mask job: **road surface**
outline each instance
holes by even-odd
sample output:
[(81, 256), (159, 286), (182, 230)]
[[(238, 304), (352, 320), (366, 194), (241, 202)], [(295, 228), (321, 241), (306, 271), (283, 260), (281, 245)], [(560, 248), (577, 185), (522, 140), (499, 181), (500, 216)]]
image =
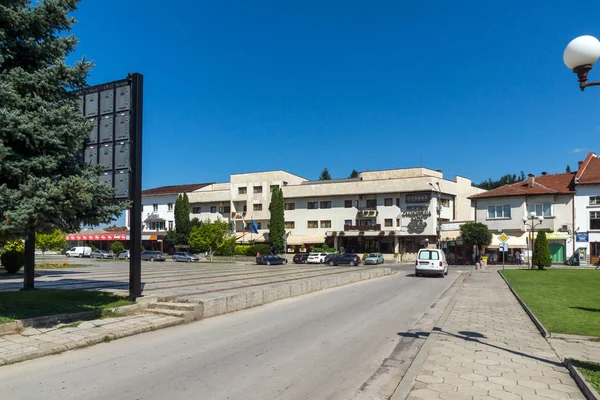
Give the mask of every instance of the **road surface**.
[(397, 333), (409, 331), (460, 274), (452, 270), (447, 278), (417, 278), (402, 270), (394, 275), (277, 302), (264, 306), (171, 328), (121, 339), (111, 342), (0, 368), (0, 399), (63, 400), (178, 399), (349, 399), (375, 373), (384, 359), (389, 356), (402, 337)]

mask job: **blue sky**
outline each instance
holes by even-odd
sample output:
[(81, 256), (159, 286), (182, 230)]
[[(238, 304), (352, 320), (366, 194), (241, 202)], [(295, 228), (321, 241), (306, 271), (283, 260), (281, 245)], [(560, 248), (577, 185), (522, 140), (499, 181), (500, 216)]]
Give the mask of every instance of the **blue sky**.
[[(79, 22), (73, 30), (81, 42), (73, 59), (85, 56), (96, 63), (88, 83), (96, 84), (125, 77), (129, 71), (145, 75), (143, 187), (228, 180), (230, 173), (282, 169), (314, 180), (326, 166), (334, 178), (345, 178), (354, 167), (358, 171), (422, 166), (443, 170), (446, 179), (461, 175), (479, 181), (511, 173), (563, 172), (568, 163), (574, 168), (594, 146), (600, 133), (600, 88), (589, 88), (581, 94), (575, 76), (562, 62), (563, 47), (574, 37), (584, 34), (599, 36), (600, 2), (587, 2), (583, 6), (563, 1), (437, 1), (433, 2), (381, 1), (228, 1), (84, 0), (74, 15)], [(600, 65), (590, 73), (590, 79), (600, 79)]]

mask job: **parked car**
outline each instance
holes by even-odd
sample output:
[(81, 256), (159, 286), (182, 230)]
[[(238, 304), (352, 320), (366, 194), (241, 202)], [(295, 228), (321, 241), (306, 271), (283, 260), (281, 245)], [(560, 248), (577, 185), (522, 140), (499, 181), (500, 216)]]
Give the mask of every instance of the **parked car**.
[(324, 263), (325, 257), (329, 254), (327, 253), (310, 253), (307, 259), (307, 263), (312, 264), (319, 264)]
[(90, 258), (110, 259), (112, 259), (114, 258), (114, 254), (101, 250), (96, 250), (92, 252), (91, 251)]
[(181, 261), (184, 262), (198, 262), (199, 258), (186, 252), (177, 252), (173, 254), (172, 259), (177, 262)]
[(428, 275), (434, 275), (443, 277), (448, 274), (448, 265), (445, 254), (441, 249), (420, 249), (415, 262), (415, 276)]
[(124, 250), (124, 251), (118, 254), (118, 259), (125, 259), (129, 260), (130, 258), (130, 250)]
[(326, 264), (329, 264), (330, 261), (335, 258), (339, 256), (340, 254), (335, 253), (331, 253), (326, 255), (323, 262)]
[(283, 265), (288, 263), (287, 259), (281, 257), (276, 255), (268, 254), (266, 255), (261, 255), (256, 258), (256, 263), (260, 265)]
[(92, 252), (91, 247), (83, 246), (75, 246), (77, 247), (73, 247), (65, 252), (66, 257), (90, 257), (90, 256)]
[(328, 261), (328, 265), (332, 266), (337, 265), (344, 265), (355, 266), (360, 264), (361, 263), (361, 259), (359, 255), (348, 253), (342, 253), (344, 254), (340, 254), (333, 258)]
[(159, 261), (163, 261), (167, 260), (165, 255), (162, 251), (146, 250), (147, 251), (143, 251), (141, 255), (141, 259), (145, 261), (152, 261), (150, 262)]
[(363, 261), (365, 265), (372, 264), (376, 265), (385, 263), (384, 262), (384, 258), (382, 254), (380, 253), (369, 253), (365, 258)]
[(293, 262), (296, 264), (304, 264), (308, 261), (307, 260), (309, 254), (307, 253), (296, 253), (293, 258)]

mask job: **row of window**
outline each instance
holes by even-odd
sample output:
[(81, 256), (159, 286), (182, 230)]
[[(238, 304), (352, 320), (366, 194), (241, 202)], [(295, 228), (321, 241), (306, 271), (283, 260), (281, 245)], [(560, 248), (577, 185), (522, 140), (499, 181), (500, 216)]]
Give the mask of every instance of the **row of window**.
[[(253, 193), (257, 194), (262, 193), (263, 193), (263, 187), (261, 186), (253, 186)], [(239, 187), (238, 190), (238, 194), (243, 195), (243, 194), (247, 194), (247, 187)], [(270, 188), (271, 192), (277, 188), (279, 188), (279, 185), (270, 185)]]
[[(154, 203), (153, 206), (153, 210), (154, 212), (158, 212), (158, 206), (160, 206), (156, 203)], [(168, 211), (171, 212), (173, 211), (173, 203), (168, 203)]]
[[(322, 228), (331, 228), (331, 220), (323, 220), (321, 221), (307, 221), (307, 227), (311, 229)], [(372, 220), (358, 220), (359, 226), (373, 226), (374, 224)], [(285, 229), (295, 229), (295, 221), (285, 221)], [(385, 219), (384, 222), (385, 227), (393, 227), (393, 219)], [(345, 220), (343, 225), (353, 226), (353, 221), (351, 220)], [(396, 226), (400, 227), (401, 222), (400, 219), (396, 219)]]
[[(307, 209), (328, 209), (332, 208), (332, 201), (312, 201), (307, 203)], [(344, 200), (344, 208), (352, 208), (354, 207), (359, 208), (359, 200)], [(377, 206), (377, 199), (367, 199), (366, 202), (366, 209), (375, 209)], [(289, 211), (291, 210), (295, 210), (295, 203), (291, 202), (284, 204), (284, 209)], [(384, 206), (393, 206), (393, 198), (384, 198)], [(449, 207), (450, 203), (449, 199), (440, 199), (440, 204), (444, 207)], [(396, 198), (396, 206), (400, 208), (400, 198)]]
[[(158, 222), (148, 222), (147, 225), (147, 230), (152, 231), (164, 231), (165, 229), (165, 221), (162, 221)], [(171, 230), (173, 229), (173, 221), (168, 221), (168, 229)]]
[[(488, 219), (511, 219), (511, 205), (492, 205), (488, 207)], [(552, 216), (552, 203), (539, 203), (535, 204), (527, 204), (527, 215), (533, 213), (537, 216), (549, 217)]]
[[(210, 206), (208, 209), (210, 213), (217, 213), (217, 209), (220, 214), (228, 215), (231, 211), (231, 210), (230, 206), (218, 206), (220, 207), (214, 206)], [(192, 213), (194, 214), (198, 214), (202, 213), (202, 207), (192, 207)]]

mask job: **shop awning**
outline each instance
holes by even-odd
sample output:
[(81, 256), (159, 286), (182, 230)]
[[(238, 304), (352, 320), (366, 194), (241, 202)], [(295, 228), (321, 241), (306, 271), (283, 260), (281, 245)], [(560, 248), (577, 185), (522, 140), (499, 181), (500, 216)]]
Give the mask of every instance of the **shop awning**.
[(166, 222), (166, 220), (162, 218), (149, 218), (144, 221), (145, 222)]
[[(131, 235), (125, 234), (68, 234), (66, 237), (67, 241), (102, 241), (125, 240), (129, 240)], [(157, 235), (142, 235), (142, 240), (157, 240)]]
[[(505, 242), (508, 243), (509, 248), (527, 248), (527, 233), (523, 232), (520, 232), (519, 235), (507, 234), (509, 239)], [(500, 234), (493, 234), (491, 243), (489, 247), (493, 247), (497, 248), (501, 242), (500, 239)]]
[(289, 235), (287, 239), (287, 245), (291, 245), (314, 244), (320, 244), (324, 243), (325, 239), (325, 235), (309, 235), (305, 236), (299, 235)]

